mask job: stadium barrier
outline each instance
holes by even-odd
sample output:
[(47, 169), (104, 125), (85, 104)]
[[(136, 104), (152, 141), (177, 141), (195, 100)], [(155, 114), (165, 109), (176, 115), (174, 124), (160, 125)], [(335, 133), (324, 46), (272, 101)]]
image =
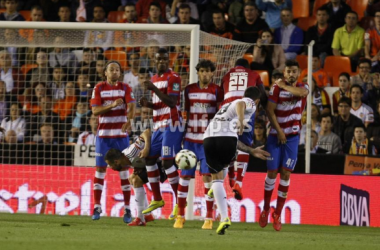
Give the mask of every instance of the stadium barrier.
[[(380, 214), (376, 212), (380, 206), (380, 194), (378, 190), (379, 176), (344, 176), (293, 174), (291, 187), (282, 216), (282, 223), (301, 224), (326, 225), (336, 226), (344, 225), (380, 227)], [(15, 213), (26, 213), (70, 215), (90, 215), (93, 206), (92, 201), (93, 169), (88, 167), (12, 165), (2, 164), (0, 170), (2, 174), (0, 196), (0, 212)], [(246, 173), (244, 185), (244, 199), (240, 201), (235, 200), (226, 180), (225, 185), (227, 192), (231, 220), (235, 222), (257, 222), (263, 206), (263, 191), (265, 173)], [(108, 171), (102, 197), (103, 216), (121, 217), (123, 213), (123, 196), (120, 189), (118, 172)], [(197, 175), (195, 182), (195, 192), (193, 208), (195, 218), (200, 218), (206, 214), (206, 207), (201, 176)], [(164, 208), (155, 210), (153, 215), (157, 218), (167, 218), (173, 207), (173, 191), (168, 183), (162, 183), (161, 188), (164, 198), (167, 202)], [(273, 208), (276, 204), (276, 194), (273, 194), (271, 205)], [(132, 213), (136, 213), (135, 203), (131, 203)], [(147, 187), (148, 198), (151, 199), (152, 194)]]

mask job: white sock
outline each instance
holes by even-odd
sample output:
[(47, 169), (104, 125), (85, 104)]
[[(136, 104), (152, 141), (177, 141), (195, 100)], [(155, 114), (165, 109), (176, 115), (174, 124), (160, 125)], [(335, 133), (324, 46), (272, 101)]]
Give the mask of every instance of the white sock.
[(227, 205), (226, 192), (223, 185), (223, 180), (213, 180), (213, 184), (212, 187), (214, 195), (214, 198), (218, 208), (219, 212), (221, 216), (221, 221), (224, 221), (227, 217), (228, 219), (228, 210)]
[(135, 194), (135, 198), (137, 210), (137, 217), (140, 218), (141, 221), (145, 222), (145, 220), (144, 216), (142, 212), (144, 210), (145, 206), (145, 200), (146, 196), (144, 187), (140, 187), (138, 188), (134, 188)]

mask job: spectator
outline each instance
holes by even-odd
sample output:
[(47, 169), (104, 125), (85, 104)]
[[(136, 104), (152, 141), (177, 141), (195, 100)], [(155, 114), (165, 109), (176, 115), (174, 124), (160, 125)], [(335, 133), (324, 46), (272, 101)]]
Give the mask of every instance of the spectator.
[(264, 2), (263, 0), (256, 0), (257, 5), (260, 10), (265, 12), (265, 20), (269, 27), (274, 30), (275, 29), (280, 28), (282, 23), (280, 18), (281, 14), (281, 10), (285, 8), (292, 9), (292, 1), (290, 0), (275, 0), (274, 2), (268, 1)]
[(157, 40), (150, 40), (152, 41), (148, 41), (147, 53), (141, 57), (140, 62), (140, 67), (148, 68), (148, 70), (154, 74), (156, 73), (155, 58), (156, 53), (157, 53), (159, 48)]
[[(198, 5), (200, 10), (202, 10), (201, 15), (200, 21), (202, 25), (202, 27), (207, 27), (211, 26), (213, 22), (212, 17), (212, 13), (215, 11), (219, 10), (223, 12), (223, 13), (227, 13), (227, 5), (229, 1), (223, 0), (217, 0), (215, 1), (204, 1), (199, 5)], [(248, 0), (243, 0), (246, 1)]]
[(235, 28), (235, 31), (236, 35), (235, 40), (236, 40), (249, 43), (255, 43), (259, 37), (259, 33), (260, 31), (265, 29), (269, 29), (268, 25), (264, 20), (259, 17), (259, 10), (256, 4), (252, 2), (247, 2), (244, 6), (244, 19), (237, 24)]
[(254, 142), (252, 146), (254, 148), (266, 145), (267, 139), (267, 134), (265, 121), (261, 119), (257, 119), (255, 122), (254, 127)]
[(120, 23), (136, 23), (138, 19), (137, 16), (136, 7), (134, 3), (129, 3), (124, 6), (124, 17), (123, 19), (118, 22)]
[[(330, 85), (330, 80), (325, 70), (321, 68), (321, 64), (319, 56), (313, 54), (312, 65), (312, 67), (313, 77), (317, 84), (317, 87), (322, 88), (331, 86)], [(300, 82), (308, 73), (308, 69), (304, 69), (301, 73), (299, 79)]]
[(350, 113), (351, 107), (351, 99), (347, 97), (341, 97), (338, 103), (338, 116), (334, 118), (333, 128), (333, 132), (338, 135), (342, 143), (343, 153), (348, 154), (354, 132), (354, 127), (358, 125), (363, 125), (362, 120), (358, 118), (354, 115)]
[(25, 60), (25, 64), (36, 64), (36, 56), (39, 51), (46, 51), (40, 47), (47, 46), (46, 41), (48, 38), (47, 34), (43, 31), (45, 30), (35, 30), (33, 34), (33, 39), (30, 46), (26, 48)]
[[(31, 8), (31, 17), (29, 20), (25, 20), (27, 21), (38, 22), (43, 21), (43, 11), (41, 7), (36, 5)], [(35, 35), (34, 32), (37, 30), (31, 29), (20, 29), (20, 35), (30, 42), (32, 42)], [(45, 29), (45, 34), (48, 35), (48, 31), (46, 30)]]
[[(41, 136), (39, 128), (44, 124), (49, 124), (53, 126), (54, 130), (55, 131), (59, 131), (60, 126), (60, 122), (59, 115), (56, 113), (52, 111), (53, 101), (51, 97), (49, 96), (44, 96), (46, 97), (41, 97), (39, 101), (39, 105), (41, 108), (39, 112), (31, 116), (29, 123), (27, 123), (28, 127), (28, 133), (26, 141), (35, 142), (37, 142), (41, 140)], [(62, 138), (61, 136), (58, 137)]]
[(82, 57), (82, 61), (78, 63), (77, 73), (81, 72), (85, 70), (90, 70), (91, 63), (94, 61), (94, 55), (92, 49), (93, 48), (84, 48), (83, 51)]
[(179, 53), (176, 59), (175, 59), (173, 68), (175, 72), (187, 72), (189, 71), (190, 59), (190, 46), (188, 45), (186, 46), (184, 46), (182, 51), (180, 52)]
[(23, 105), (23, 110), (27, 111), (32, 114), (34, 114), (40, 112), (41, 108), (39, 105), (39, 102), (41, 98), (47, 96), (51, 96), (51, 92), (47, 89), (46, 84), (47, 83), (41, 82), (37, 82), (33, 83), (32, 88), (26, 88), (23, 94), (24, 98)]
[(89, 110), (88, 99), (86, 98), (80, 98), (76, 104), (76, 111), (72, 116), (68, 116), (65, 121), (66, 127), (65, 125), (66, 138), (67, 142), (74, 143), (76, 143), (79, 135), (84, 132), (88, 130), (88, 126), (87, 121), (88, 119), (91, 115), (91, 110)]
[(98, 57), (96, 60), (96, 61), (91, 62), (90, 69), (90, 74), (89, 72), (90, 78), (90, 83), (93, 88), (98, 82), (103, 81), (103, 77), (104, 77), (103, 73), (104, 67), (106, 62), (104, 57), (102, 56), (98, 56)]
[(351, 155), (377, 155), (376, 149), (372, 142), (366, 138), (366, 129), (363, 125), (359, 125), (354, 127), (354, 137), (353, 137), (349, 151), (350, 156)]
[(66, 78), (67, 80), (65, 69), (59, 66), (57, 66), (53, 69), (52, 80), (50, 88), (52, 92), (53, 99), (56, 100), (64, 99), (65, 95), (65, 90)]
[(63, 5), (65, 6), (60, 6), (58, 12), (58, 17), (57, 21), (60, 22), (75, 22), (75, 20), (71, 19), (71, 11), (69, 7), (70, 6)]
[(59, 100), (54, 106), (54, 107), (53, 111), (59, 114), (60, 120), (63, 121), (70, 115), (73, 113), (75, 105), (77, 101), (76, 88), (74, 82), (69, 82), (66, 84), (65, 95), (65, 99)]
[[(135, 97), (136, 100), (138, 100), (142, 97), (145, 97), (150, 101), (151, 96), (150, 91), (145, 88), (144, 82), (148, 80), (150, 80), (151, 76), (147, 68), (140, 68), (139, 71), (138, 76), (139, 88), (137, 88), (135, 89), (139, 91), (134, 91), (136, 92)], [(138, 107), (140, 107), (140, 105), (138, 102)]]
[(293, 46), (290, 44), (303, 44), (303, 31), (292, 23), (293, 17), (292, 11), (288, 8), (281, 9), (281, 16), (282, 26), (276, 29), (274, 33), (275, 40), (274, 38), (275, 43), (280, 44), (284, 50), (286, 59), (295, 59), (297, 55), (302, 50), (301, 46)]
[[(327, 8), (322, 7), (317, 10), (316, 20), (317, 18), (317, 24), (311, 27), (307, 30), (305, 39), (305, 43), (308, 44), (313, 40), (315, 41), (313, 48), (313, 56), (319, 56), (321, 63), (321, 67), (323, 67), (326, 56), (332, 55), (332, 50), (331, 46), (333, 40), (334, 30), (331, 24), (328, 23), (328, 17), (329, 19)], [(305, 46), (305, 54), (308, 54), (307, 50), (308, 46)]]
[(172, 5), (170, 5), (172, 6), (166, 5), (166, 18), (169, 22), (170, 23), (175, 23), (190, 24), (182, 22), (185, 20), (180, 20), (181, 18), (184, 19), (189, 20), (194, 23), (190, 23), (192, 24), (199, 24), (198, 18), (199, 19), (198, 9), (196, 4), (190, 1), (186, 0), (173, 0)]
[[(16, 138), (17, 142), (23, 142), (25, 133), (25, 129), (26, 125), (25, 120), (24, 118), (20, 116), (21, 106), (17, 103), (12, 103), (10, 106), (10, 116), (7, 117), (3, 119), (1, 123), (1, 127), (5, 129), (6, 133), (7, 132), (11, 130), (15, 132), (16, 134)], [(0, 142), (2, 139), (2, 133), (0, 133)]]
[(95, 145), (96, 141), (96, 137), (98, 124), (98, 117), (93, 114), (92, 113), (90, 117), (88, 117), (88, 124), (90, 125), (91, 131), (87, 132), (89, 131), (82, 132), (79, 136), (77, 140), (77, 144), (80, 145)]
[[(84, 46), (87, 47), (98, 46), (97, 49), (101, 48), (104, 51), (108, 50), (112, 43), (114, 34), (113, 31), (100, 31), (95, 30), (91, 31), (86, 31), (85, 35)], [(103, 6), (99, 5), (98, 5), (94, 7), (93, 12), (94, 17), (92, 21), (92, 22), (99, 23), (108, 23), (108, 20), (106, 18), (106, 14)]]
[(8, 93), (11, 92), (14, 94), (19, 94), (24, 87), (24, 78), (20, 71), (19, 71), (17, 67), (12, 67), (12, 63), (11, 54), (6, 51), (7, 50), (4, 50), (0, 51), (0, 80), (5, 82), (6, 84), (6, 90)]
[[(166, 9), (166, 2), (163, 0), (139, 0), (136, 4), (137, 17), (141, 22), (145, 22), (149, 15), (150, 8), (150, 4), (153, 2), (155, 2), (159, 3), (161, 11)], [(166, 13), (162, 11), (161, 16), (162, 18), (166, 18)]]
[(370, 74), (371, 68), (371, 60), (370, 60), (366, 58), (361, 58), (358, 63), (358, 68), (359, 74), (356, 75), (351, 77), (351, 85), (357, 84), (361, 86), (363, 88), (364, 92), (365, 93), (373, 87), (373, 83), (374, 79), (373, 78)]
[(243, 11), (243, 5), (240, 0), (233, 0), (228, 9), (228, 14), (229, 20), (228, 20), (231, 24), (235, 25), (241, 21), (242, 19), (241, 14)]
[(376, 14), (376, 12), (380, 11), (380, 2), (377, 0), (368, 0), (368, 5), (366, 10), (366, 14), (369, 16), (375, 16)]
[(380, 100), (379, 102), (378, 100), (377, 105), (375, 110), (377, 111), (375, 116), (376, 118), (374, 122), (370, 124), (369, 125), (367, 128), (367, 137), (375, 146), (377, 150), (377, 152), (380, 152)]
[(79, 89), (79, 97), (82, 98), (88, 98), (91, 96), (92, 92), (90, 83), (89, 79), (89, 75), (87, 71), (82, 71), (84, 72), (80, 72), (76, 77), (77, 86)]
[(51, 68), (49, 68), (48, 61), (48, 56), (46, 52), (41, 50), (37, 53), (36, 58), (36, 62), (38, 66), (38, 67), (31, 70), (27, 73), (26, 80), (28, 84), (26, 85), (30, 87), (33, 83), (38, 82), (42, 82), (46, 83), (50, 85), (52, 79), (51, 78)]
[[(374, 111), (377, 110), (377, 102), (379, 102), (380, 100), (380, 73), (377, 73), (373, 74), (373, 84), (372, 89), (367, 91), (364, 95), (364, 102), (368, 104)], [(377, 116), (377, 113), (375, 113), (375, 120), (378, 119), (379, 121), (380, 117)]]
[(285, 56), (283, 48), (279, 45), (272, 45), (274, 42), (274, 36), (271, 30), (265, 28), (261, 33), (254, 48), (253, 53), (253, 61), (250, 66), (252, 70), (265, 70), (269, 72), (269, 75), (272, 75), (272, 70), (277, 70), (281, 72), (285, 69)]
[(95, 8), (100, 6), (106, 12), (117, 10), (120, 5), (120, 1), (118, 0), (107, 1), (101, 0), (74, 0), (76, 1), (71, 1), (72, 3), (72, 13), (76, 13), (76, 21), (82, 22), (86, 22), (92, 21), (95, 15), (94, 11), (93, 11)]
[[(315, 79), (313, 77), (312, 79), (312, 83), (310, 87), (311, 87), (312, 91), (312, 101), (318, 108), (322, 114), (331, 114), (331, 104), (329, 96), (327, 92), (323, 89), (318, 87)], [(307, 74), (302, 81), (305, 82), (307, 82)]]
[[(320, 123), (320, 119), (321, 113), (318, 106), (317, 105), (313, 103), (311, 109), (311, 129), (317, 132), (318, 134), (321, 129)], [(306, 130), (307, 129), (306, 126), (302, 126), (302, 128), (300, 132), (300, 140), (299, 144), (305, 144)], [(306, 124), (306, 109), (303, 113), (303, 123)]]
[(18, 0), (6, 0), (5, 3), (6, 11), (0, 14), (0, 21), (25, 21), (24, 17), (20, 14), (17, 11), (18, 4)]
[(365, 57), (375, 64), (376, 63), (377, 65), (379, 60), (380, 62), (380, 34), (379, 36), (380, 28), (380, 8), (379, 11), (376, 11), (374, 20), (375, 22), (375, 27), (370, 28), (366, 31), (365, 38)]
[(140, 57), (139, 53), (134, 53), (132, 54), (131, 54), (128, 61), (128, 65), (130, 68), (129, 70), (125, 72), (123, 80), (123, 82), (128, 84), (132, 89), (132, 90), (135, 95), (136, 88), (139, 88), (138, 75), (140, 67)]
[(49, 65), (52, 69), (53, 68), (57, 66), (65, 67), (66, 68), (68, 73), (70, 74), (74, 73), (77, 66), (77, 60), (75, 54), (72, 52), (67, 48), (61, 47), (67, 44), (63, 36), (57, 36), (54, 40), (54, 45), (56, 46), (53, 51), (49, 53)]
[(57, 144), (57, 140), (55, 139), (53, 126), (50, 124), (43, 124), (40, 128), (41, 137), (41, 141), (38, 142), (38, 143), (46, 145), (52, 145)]
[(164, 17), (162, 17), (162, 10), (160, 4), (157, 2), (151, 2), (149, 6), (149, 14), (147, 18), (142, 18), (137, 21), (140, 23), (148, 23), (153, 24), (168, 23)]
[(184, 90), (185, 88), (189, 83), (189, 73), (185, 70), (181, 70), (183, 71), (178, 71), (178, 73), (181, 79), (181, 90)]
[(207, 32), (213, 35), (229, 39), (234, 39), (234, 33), (235, 27), (234, 25), (230, 23), (225, 21), (224, 17), (224, 13), (220, 10), (217, 10), (212, 13), (213, 23), (210, 27), (207, 27)]
[(0, 81), (0, 120), (2, 120), (7, 116), (9, 116), (10, 112), (10, 104), (13, 103), (17, 102), (17, 101), (14, 95), (7, 94), (6, 89), (6, 84), (4, 81)]
[(15, 47), (16, 44), (25, 44), (26, 42), (19, 34), (17, 30), (15, 29), (5, 29), (4, 32), (4, 39), (5, 43), (4, 45), (6, 50), (11, 54), (12, 62), (12, 66), (18, 66), (20, 67), (25, 64), (26, 51), (26, 47)]
[(335, 115), (339, 114), (338, 113), (338, 103), (341, 97), (350, 97), (350, 75), (346, 72), (342, 72), (339, 76), (339, 90), (333, 93), (333, 110)]
[[(318, 142), (318, 134), (315, 130), (311, 130), (310, 139), (311, 137), (310, 148), (310, 153), (315, 154), (325, 154), (329, 153), (326, 149), (319, 147)], [(298, 150), (298, 152), (303, 153), (305, 152), (305, 148), (306, 142), (305, 144), (300, 146)]]
[(17, 142), (17, 133), (13, 130), (8, 130), (5, 134), (5, 143), (12, 144), (16, 144)]
[(346, 24), (342, 27), (337, 29), (334, 34), (333, 44), (332, 42), (333, 55), (338, 56), (346, 56), (350, 57), (351, 63), (352, 72), (356, 71), (356, 67), (359, 59), (363, 52), (364, 40), (364, 35), (365, 31), (358, 24), (357, 26), (358, 21), (358, 17), (357, 12), (349, 11), (346, 16), (345, 20)]
[(351, 114), (352, 114), (359, 118), (365, 126), (367, 128), (368, 124), (374, 122), (374, 116), (372, 108), (362, 102), (363, 94), (363, 89), (360, 85), (356, 84), (350, 86), (350, 96), (352, 105), (351, 106)]
[(319, 133), (319, 137), (318, 142), (317, 144), (319, 148), (322, 148), (332, 154), (338, 154), (341, 152), (342, 148), (341, 140), (340, 140), (339, 136), (332, 132), (332, 125), (333, 119), (331, 115), (329, 114), (322, 114), (321, 119), (321, 129)]
[(335, 30), (340, 27), (342, 27), (345, 23), (345, 19), (348, 12), (351, 11), (351, 7), (347, 4), (346, 4), (344, 0), (330, 0), (330, 2), (322, 6), (322, 7), (327, 9), (328, 10), (329, 20), (328, 19), (329, 23), (333, 26), (333, 30)]

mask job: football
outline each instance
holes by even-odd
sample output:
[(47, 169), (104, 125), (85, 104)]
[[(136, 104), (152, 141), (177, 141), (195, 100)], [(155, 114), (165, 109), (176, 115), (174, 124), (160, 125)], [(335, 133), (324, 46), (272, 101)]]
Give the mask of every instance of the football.
[(197, 160), (197, 158), (194, 152), (191, 151), (186, 149), (184, 149), (177, 153), (177, 154), (175, 158), (176, 165), (177, 165), (179, 169), (186, 170), (190, 169), (196, 166)]

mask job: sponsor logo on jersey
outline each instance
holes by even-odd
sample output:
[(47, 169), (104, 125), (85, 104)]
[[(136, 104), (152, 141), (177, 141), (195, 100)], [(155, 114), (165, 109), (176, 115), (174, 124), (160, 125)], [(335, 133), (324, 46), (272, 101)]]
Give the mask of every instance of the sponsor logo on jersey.
[(281, 91), (279, 96), (283, 98), (286, 98), (294, 96), (289, 92), (285, 91)]
[(178, 83), (174, 83), (173, 86), (173, 90), (175, 91), (179, 91), (180, 89), (180, 84)]

